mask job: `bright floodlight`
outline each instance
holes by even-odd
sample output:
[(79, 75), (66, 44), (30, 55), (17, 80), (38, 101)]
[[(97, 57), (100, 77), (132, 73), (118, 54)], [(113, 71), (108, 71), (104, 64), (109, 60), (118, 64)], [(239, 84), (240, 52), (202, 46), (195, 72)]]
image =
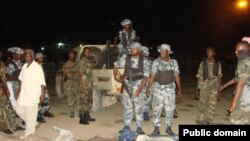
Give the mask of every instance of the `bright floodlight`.
[(248, 1), (246, 0), (239, 0), (237, 4), (237, 6), (239, 9), (243, 9), (247, 8), (248, 4)]

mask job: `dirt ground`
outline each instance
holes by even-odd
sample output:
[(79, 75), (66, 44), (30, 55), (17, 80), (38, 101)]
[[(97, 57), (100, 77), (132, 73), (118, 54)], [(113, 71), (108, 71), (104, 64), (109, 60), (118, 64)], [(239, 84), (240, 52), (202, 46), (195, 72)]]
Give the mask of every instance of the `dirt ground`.
[[(86, 140), (99, 135), (111, 137), (118, 139), (119, 134), (118, 132), (123, 126), (123, 121), (122, 117), (123, 113), (121, 102), (119, 100), (116, 104), (102, 110), (102, 112), (96, 113), (91, 113), (92, 117), (96, 118), (96, 122), (92, 122), (88, 125), (83, 125), (79, 124), (79, 119), (77, 115), (73, 118), (69, 118), (67, 103), (66, 99), (58, 99), (55, 94), (54, 85), (49, 83), (48, 87), (52, 98), (51, 112), (55, 114), (55, 118), (46, 118), (46, 123), (41, 124), (39, 128), (36, 129), (36, 134), (40, 136), (47, 137), (51, 140), (53, 140), (59, 135), (53, 128), (53, 126), (57, 126), (63, 129), (66, 129), (72, 131), (74, 135), (76, 140)], [(186, 124), (195, 124), (195, 120), (197, 116), (197, 106), (198, 100), (194, 100), (194, 95), (196, 88), (196, 81), (193, 76), (189, 76), (182, 80), (182, 97), (181, 101), (177, 102), (178, 118), (175, 118), (174, 121), (173, 129), (177, 134), (179, 130), (179, 125)], [(216, 111), (217, 113), (214, 120), (215, 123), (225, 123), (228, 119), (227, 111), (226, 110), (229, 105), (232, 98), (233, 87), (231, 87), (222, 92), (222, 99), (218, 103)], [(147, 134), (151, 134), (154, 128), (151, 120), (143, 122), (143, 129)], [(162, 118), (161, 134), (165, 134), (165, 127), (164, 118)], [(18, 131), (11, 136), (20, 136), (24, 131)], [(135, 130), (135, 122), (133, 122), (132, 129)], [(151, 112), (150, 110), (150, 115), (152, 115)], [(229, 80), (228, 78), (224, 80)]]

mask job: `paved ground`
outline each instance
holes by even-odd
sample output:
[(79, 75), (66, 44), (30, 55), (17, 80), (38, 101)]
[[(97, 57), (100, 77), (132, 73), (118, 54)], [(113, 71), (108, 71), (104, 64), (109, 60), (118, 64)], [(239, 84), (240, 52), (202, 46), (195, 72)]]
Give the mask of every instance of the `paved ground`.
[[(74, 118), (69, 118), (68, 113), (67, 103), (65, 99), (57, 99), (54, 93), (54, 86), (50, 84), (49, 89), (52, 95), (52, 103), (51, 112), (55, 113), (55, 118), (46, 118), (46, 122), (39, 127), (36, 132), (39, 136), (47, 137), (51, 140), (55, 139), (59, 134), (52, 128), (54, 125), (64, 129), (71, 130), (74, 134), (76, 139), (81, 140), (86, 140), (95, 136), (100, 135), (107, 136), (111, 136), (117, 139), (118, 137), (118, 131), (123, 127), (122, 110), (121, 102), (118, 102), (114, 105), (108, 108), (103, 109), (103, 111), (99, 113), (90, 113), (95, 119), (96, 117), (96, 121), (88, 125), (79, 125), (79, 119), (77, 116)], [(197, 114), (197, 108), (196, 108), (198, 101), (194, 99), (195, 88), (196, 84), (194, 79), (189, 79), (188, 77), (185, 79), (183, 79), (182, 84), (183, 87), (182, 94), (183, 95), (182, 100), (177, 103), (177, 107), (179, 116), (174, 121), (173, 130), (178, 133), (179, 125), (184, 124), (194, 124)], [(217, 114), (214, 121), (215, 123), (219, 123), (224, 122), (228, 120), (226, 109), (229, 105), (232, 97), (233, 86), (223, 92), (223, 98), (218, 102), (217, 111), (216, 109)], [(149, 135), (153, 130), (152, 121), (145, 121), (143, 127), (144, 131)], [(165, 129), (164, 118), (162, 118), (161, 134), (165, 134)], [(20, 131), (11, 136), (19, 136), (24, 132)], [(135, 129), (135, 123), (133, 122), (132, 129)]]

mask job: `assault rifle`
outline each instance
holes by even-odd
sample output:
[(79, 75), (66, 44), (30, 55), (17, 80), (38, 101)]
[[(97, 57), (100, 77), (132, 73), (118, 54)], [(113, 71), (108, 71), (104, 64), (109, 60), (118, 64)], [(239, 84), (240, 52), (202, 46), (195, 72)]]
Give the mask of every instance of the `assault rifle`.
[(124, 88), (130, 97), (131, 99), (132, 95), (129, 90), (129, 86), (127, 84), (124, 80), (123, 75), (118, 71), (120, 70), (117, 70), (117, 74), (120, 79), (122, 84), (122, 88)]

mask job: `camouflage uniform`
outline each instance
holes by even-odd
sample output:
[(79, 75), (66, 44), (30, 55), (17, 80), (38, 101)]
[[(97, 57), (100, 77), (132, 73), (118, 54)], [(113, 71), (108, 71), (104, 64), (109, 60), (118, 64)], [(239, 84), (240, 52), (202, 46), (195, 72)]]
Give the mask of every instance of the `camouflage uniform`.
[[(10, 80), (12, 81), (7, 80), (7, 85), (9, 89), (10, 93), (10, 97), (9, 97), (11, 104), (15, 111), (16, 107), (16, 94), (17, 90), (19, 87), (20, 83), (18, 79), (16, 80)], [(12, 62), (8, 64), (7, 69), (7, 74), (11, 76), (15, 76), (17, 78), (19, 74), (21, 69), (22, 69), (23, 63), (21, 60), (16, 60), (18, 61), (12, 60)], [(15, 65), (13, 64), (14, 62), (15, 64)]]
[[(118, 45), (118, 49), (120, 57), (124, 55), (122, 54), (125, 54), (129, 51), (127, 50), (131, 43), (135, 41), (137, 36), (136, 33), (136, 31), (134, 30), (131, 31), (131, 35), (129, 35), (129, 33), (124, 30), (120, 31), (119, 32), (119, 36), (118, 34), (119, 40), (120, 41)], [(122, 46), (124, 45), (123, 35), (125, 36), (126, 41), (125, 45), (126, 43), (127, 47)]]
[(213, 74), (213, 71), (214, 63), (207, 63), (208, 67), (208, 78), (205, 80), (203, 80), (203, 68), (204, 62), (201, 62), (199, 68), (198, 73), (196, 76), (198, 79), (198, 89), (200, 89), (200, 99), (198, 107), (199, 112), (198, 117), (196, 121), (199, 125), (201, 121), (202, 122), (212, 122), (213, 119), (215, 114), (215, 110), (217, 103), (218, 85), (218, 77), (222, 77), (222, 71), (221, 64), (222, 63), (218, 62), (218, 76), (215, 76), (215, 74)]
[(236, 82), (241, 81), (243, 81), (245, 85), (243, 89), (242, 93), (238, 99), (236, 109), (231, 113), (229, 121), (233, 124), (250, 124), (250, 57), (247, 58), (239, 62), (237, 69), (235, 80)]
[(81, 79), (84, 85), (83, 88), (85, 89), (84, 92), (85, 93), (81, 93), (79, 88), (78, 86), (78, 91), (79, 93), (77, 97), (77, 103), (79, 111), (79, 114), (83, 114), (90, 110), (91, 109), (93, 102), (93, 80), (92, 67), (89, 59), (85, 57), (82, 57), (77, 64), (77, 71), (82, 74), (82, 78)]
[[(11, 107), (10, 108), (10, 103), (8, 103), (8, 98), (4, 95), (3, 91), (0, 86), (0, 118), (5, 120), (7, 125), (7, 128), (13, 131), (14, 130), (16, 130), (15, 117), (15, 113)], [(6, 80), (6, 68), (3, 62), (1, 60), (0, 62), (0, 78), (3, 78), (1, 79)], [(2, 85), (1, 83), (0, 85)]]
[[(163, 106), (164, 106), (166, 112), (165, 121), (167, 127), (171, 127), (173, 124), (173, 115), (175, 107), (175, 92), (176, 86), (175, 82), (170, 83), (165, 85), (161, 85), (157, 82), (154, 82), (153, 89), (153, 98), (152, 102), (153, 112), (153, 123), (155, 127), (160, 127), (161, 125), (160, 120), (161, 122), (160, 118)], [(169, 59), (171, 60), (167, 62), (162, 60), (159, 58), (158, 58), (154, 60), (152, 67), (152, 74), (156, 74), (158, 70), (159, 71), (168, 71), (172, 70), (174, 72), (174, 76), (179, 75), (180, 71), (179, 72), (179, 67), (177, 61), (173, 59)]]
[(65, 92), (67, 97), (68, 105), (70, 109), (70, 113), (73, 114), (75, 110), (76, 106), (77, 91), (78, 85), (78, 78), (77, 74), (76, 63), (71, 61), (67, 61), (63, 66), (63, 67), (62, 71), (66, 74), (65, 77), (65, 84), (64, 82)]
[[(135, 106), (136, 122), (136, 126), (138, 127), (142, 127), (143, 115), (143, 110), (145, 103), (145, 95), (141, 94), (140, 95), (139, 97), (135, 97), (134, 95), (130, 98), (130, 97), (126, 90), (123, 90), (123, 92), (122, 97), (123, 95), (122, 101), (124, 112), (124, 122), (125, 126), (131, 127), (131, 123), (133, 115), (133, 105)], [(137, 80), (130, 83), (127, 79), (125, 79), (125, 83), (127, 83), (130, 90), (133, 90), (129, 92), (132, 94), (134, 94), (139, 87), (141, 86), (142, 79)], [(150, 64), (147, 59), (143, 59), (143, 77), (149, 77), (150, 68)], [(126, 55), (123, 55), (119, 60), (114, 63), (114, 65), (118, 68), (124, 68), (126, 63)], [(131, 58), (131, 68), (138, 68), (139, 59), (135, 58)]]

